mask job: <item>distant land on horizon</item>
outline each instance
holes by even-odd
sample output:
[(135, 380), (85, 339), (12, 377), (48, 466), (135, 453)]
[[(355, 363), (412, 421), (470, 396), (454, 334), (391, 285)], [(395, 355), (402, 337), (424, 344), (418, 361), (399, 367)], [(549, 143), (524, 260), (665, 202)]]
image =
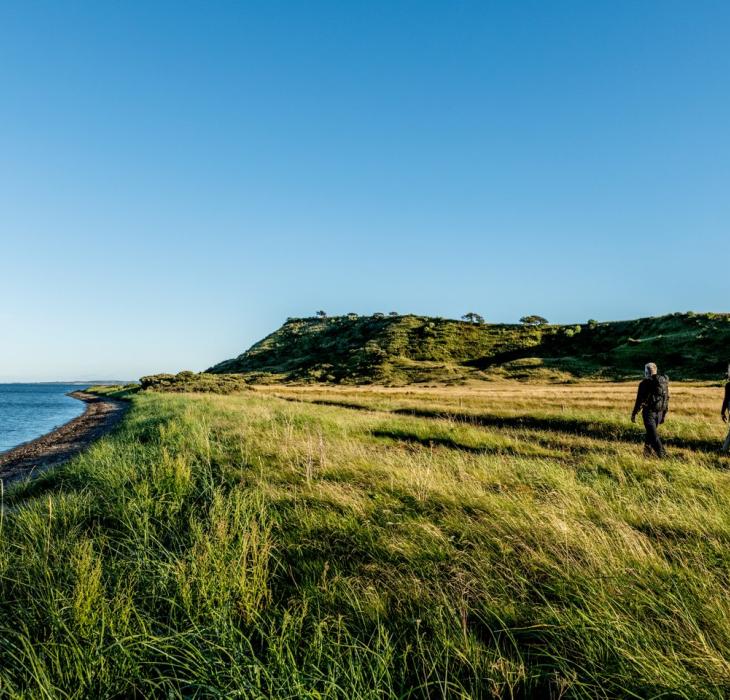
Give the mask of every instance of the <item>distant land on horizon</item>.
[(65, 381), (61, 380), (49, 381), (0, 381), (0, 385), (90, 385), (101, 385), (106, 386), (130, 384), (139, 382), (136, 380), (99, 380), (94, 379), (90, 380), (77, 380)]

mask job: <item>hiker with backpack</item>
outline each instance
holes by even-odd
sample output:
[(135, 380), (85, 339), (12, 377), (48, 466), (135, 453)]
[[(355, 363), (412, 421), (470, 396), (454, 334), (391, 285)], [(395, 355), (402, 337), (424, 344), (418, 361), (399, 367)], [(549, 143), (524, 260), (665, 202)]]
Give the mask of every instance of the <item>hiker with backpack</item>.
[[(722, 421), (727, 423), (730, 416), (730, 382), (729, 380), (725, 386), (724, 399), (721, 410)], [(730, 452), (730, 431), (728, 434), (720, 451), (726, 452)], [(730, 365), (728, 367), (727, 378), (730, 380)]]
[(636, 422), (636, 416), (641, 411), (646, 433), (644, 451), (644, 456), (650, 456), (655, 453), (658, 458), (666, 457), (666, 452), (658, 433), (659, 426), (664, 422), (669, 406), (669, 395), (668, 380), (666, 376), (658, 374), (657, 365), (652, 362), (645, 365), (645, 377), (639, 384), (636, 401), (631, 416), (632, 422)]

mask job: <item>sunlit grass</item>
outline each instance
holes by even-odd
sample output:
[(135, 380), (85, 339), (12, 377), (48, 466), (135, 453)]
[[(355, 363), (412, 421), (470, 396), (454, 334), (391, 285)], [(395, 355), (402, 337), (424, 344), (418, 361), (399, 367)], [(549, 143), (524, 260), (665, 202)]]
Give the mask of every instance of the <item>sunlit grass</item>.
[(0, 540), (0, 695), (15, 697), (419, 697), (724, 697), (730, 690), (730, 602), (726, 594), (730, 570), (730, 460), (714, 452), (725, 432), (717, 417), (721, 392), (712, 386), (673, 386), (672, 413), (664, 431), (671, 457), (665, 461), (643, 459), (640, 429), (629, 422), (634, 386), (605, 384), (556, 386), (498, 383), (468, 388), (377, 389), (267, 388), (232, 396), (139, 394), (121, 429), (63, 468), (7, 493)]

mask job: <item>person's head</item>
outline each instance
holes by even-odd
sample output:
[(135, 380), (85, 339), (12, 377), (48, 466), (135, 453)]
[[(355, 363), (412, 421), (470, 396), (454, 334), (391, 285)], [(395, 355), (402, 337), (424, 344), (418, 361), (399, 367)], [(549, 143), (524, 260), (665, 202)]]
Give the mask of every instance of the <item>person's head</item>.
[[(650, 362), (645, 365), (644, 373), (646, 378), (650, 378), (652, 376), (656, 375), (658, 370), (656, 363)], [(729, 369), (730, 372), (730, 366)]]

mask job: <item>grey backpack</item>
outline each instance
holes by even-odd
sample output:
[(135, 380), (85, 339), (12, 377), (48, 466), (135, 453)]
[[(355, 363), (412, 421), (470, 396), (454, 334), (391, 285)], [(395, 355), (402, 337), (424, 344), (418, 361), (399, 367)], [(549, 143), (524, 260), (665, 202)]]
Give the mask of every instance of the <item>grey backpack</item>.
[(651, 378), (652, 384), (652, 392), (647, 404), (651, 411), (665, 413), (668, 411), (669, 403), (669, 395), (668, 378), (663, 375), (656, 374)]

